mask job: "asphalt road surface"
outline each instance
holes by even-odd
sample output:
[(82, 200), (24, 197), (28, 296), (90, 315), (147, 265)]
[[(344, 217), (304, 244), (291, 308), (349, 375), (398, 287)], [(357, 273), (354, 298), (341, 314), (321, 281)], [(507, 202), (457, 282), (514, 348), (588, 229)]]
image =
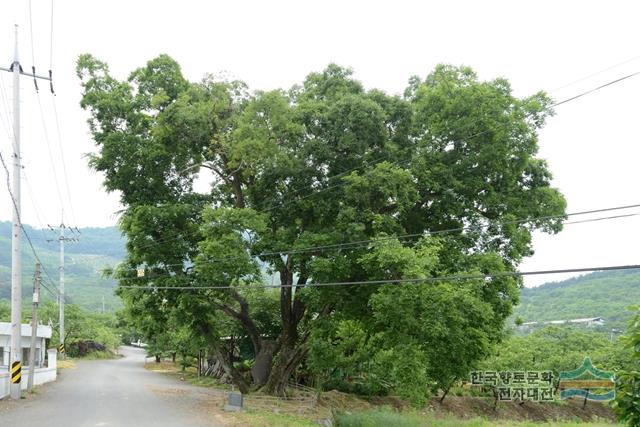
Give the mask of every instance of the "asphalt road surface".
[(148, 371), (143, 368), (144, 350), (131, 347), (121, 347), (120, 351), (125, 357), (121, 359), (98, 361), (78, 361), (76, 368), (60, 370), (57, 381), (43, 386), (35, 397), (18, 401), (0, 401), (0, 426), (23, 427), (132, 427), (155, 426), (218, 427), (224, 425), (216, 420), (215, 412), (219, 406), (213, 402), (221, 400), (220, 392), (205, 388), (195, 387), (165, 375)]

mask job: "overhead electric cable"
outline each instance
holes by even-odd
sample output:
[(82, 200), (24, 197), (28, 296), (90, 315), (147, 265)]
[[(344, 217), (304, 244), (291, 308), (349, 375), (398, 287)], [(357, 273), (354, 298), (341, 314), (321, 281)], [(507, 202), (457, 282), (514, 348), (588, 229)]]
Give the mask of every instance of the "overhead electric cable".
[(64, 209), (63, 199), (57, 175), (57, 171), (52, 151), (48, 132), (47, 128), (44, 114), (41, 101), (39, 95), (36, 96), (38, 103), (41, 121), (44, 134), (45, 144), (46, 144), (53, 173), (54, 177), (54, 181), (61, 209)]
[(599, 90), (620, 82), (636, 76), (640, 74), (640, 71), (639, 71), (606, 83), (579, 94), (566, 99), (562, 101), (556, 103), (551, 106), (554, 107), (564, 104), (582, 97), (595, 92)]
[(54, 14), (54, 2), (55, 1), (51, 0), (50, 5), (50, 55), (49, 68), (50, 72), (52, 70), (53, 56), (53, 42)]
[(37, 202), (32, 188), (30, 184), (25, 170), (23, 168), (22, 173), (27, 190), (27, 194), (30, 200), (36, 216), (40, 230), (42, 234), (43, 239), (46, 240), (46, 237), (44, 229), (44, 222), (42, 221), (41, 210)]
[(228, 290), (276, 288), (294, 288), (348, 286), (381, 285), (390, 284), (423, 283), (428, 283), (442, 281), (473, 280), (480, 280), (493, 279), (505, 277), (515, 277), (571, 273), (606, 271), (633, 270), (640, 269), (640, 265), (617, 265), (615, 266), (606, 266), (575, 268), (569, 268), (546, 270), (539, 270), (519, 272), (515, 271), (507, 271), (483, 274), (458, 274), (420, 278), (394, 279), (369, 280), (355, 281), (309, 283), (300, 285), (287, 285), (249, 284), (237, 286), (222, 285), (206, 286), (156, 286), (152, 284), (145, 286), (120, 285), (119, 288), (124, 289), (151, 290), (181, 290), (185, 291), (202, 290)]
[(30, 0), (28, 2), (29, 18), (30, 38), (31, 44), (31, 48), (32, 66), (35, 66), (35, 55), (34, 42), (33, 31), (32, 10), (32, 1)]
[[(436, 231), (429, 233), (421, 233), (381, 237), (356, 241), (300, 248), (290, 248), (287, 250), (266, 252), (262, 252), (251, 256), (258, 257), (311, 252), (319, 252), (334, 249), (354, 249), (372, 243), (376, 243), (389, 240), (403, 239), (445, 234), (450, 233), (471, 230), (478, 227), (469, 226)], [(564, 215), (540, 217), (523, 220), (504, 221), (492, 224), (483, 225), (483, 227), (494, 225), (509, 225), (532, 221), (536, 221), (548, 219), (559, 219), (568, 216), (576, 216), (631, 208), (640, 207), (640, 203), (634, 205), (630, 205), (606, 208), (570, 213)], [(566, 221), (562, 223), (568, 225), (640, 216), (640, 212), (620, 215), (594, 218), (576, 221)], [(236, 260), (246, 258), (246, 255), (219, 258), (207, 260), (206, 264)], [(134, 279), (165, 278), (174, 276), (168, 275), (156, 275), (132, 278)], [(177, 267), (183, 267), (185, 263), (179, 264), (164, 264), (157, 266), (158, 268)], [(141, 268), (146, 268), (143, 266), (134, 268), (120, 269), (118, 271), (135, 271)]]
[(553, 93), (574, 85), (581, 82), (589, 79), (603, 73), (635, 61), (640, 60), (640, 56), (636, 56), (626, 60), (612, 65), (600, 70), (596, 71), (585, 76), (565, 84), (552, 90), (548, 91), (548, 93)]
[[(28, 233), (25, 228), (23, 222), (18, 214), (18, 224), (24, 235), (27, 240), (28, 244), (35, 259), (41, 264), (42, 270), (48, 278), (51, 284), (53, 283), (51, 277), (46, 270), (36, 250)], [(0, 161), (6, 173), (6, 179), (7, 189), (13, 205), (16, 212), (20, 212), (17, 208), (16, 202), (15, 198), (11, 189), (10, 176), (9, 170), (1, 153), (0, 154)], [(55, 293), (48, 288), (45, 283), (42, 284), (44, 288), (49, 290), (53, 295), (57, 297), (57, 293)]]
[(58, 144), (62, 163), (63, 175), (64, 180), (68, 198), (70, 212), (73, 220), (74, 224), (77, 224), (74, 207), (72, 199), (67, 170), (65, 156), (63, 148), (63, 144), (61, 134), (59, 119), (57, 109), (56, 101), (56, 97), (52, 95), (52, 102), (57, 134)]
[(13, 153), (15, 149), (14, 143), (15, 144), (13, 140), (14, 136), (13, 126), (11, 122), (11, 116), (12, 112), (10, 108), (7, 94), (4, 83), (4, 74), (0, 73), (0, 97), (6, 113), (7, 120), (6, 127), (9, 133), (9, 135), (12, 140)]

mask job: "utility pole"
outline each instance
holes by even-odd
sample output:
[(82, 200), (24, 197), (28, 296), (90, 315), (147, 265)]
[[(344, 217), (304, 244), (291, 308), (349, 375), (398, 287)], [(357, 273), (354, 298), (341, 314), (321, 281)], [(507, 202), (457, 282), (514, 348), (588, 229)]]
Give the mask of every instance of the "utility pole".
[(42, 79), (51, 81), (51, 77), (40, 76), (35, 74), (35, 67), (32, 67), (33, 73), (24, 73), (19, 61), (18, 44), (18, 27), (16, 24), (15, 32), (14, 59), (9, 69), (0, 67), (0, 71), (5, 71), (13, 73), (13, 146), (12, 191), (13, 207), (12, 230), (12, 258), (11, 289), (11, 325), (10, 358), (9, 370), (11, 375), (10, 395), (12, 399), (20, 399), (21, 395), (20, 383), (21, 379), (21, 323), (22, 283), (21, 248), (21, 239), (22, 225), (20, 213), (21, 209), (20, 180), (21, 164), (20, 141), (20, 76), (25, 75), (37, 79)]
[(40, 264), (36, 263), (34, 279), (33, 298), (32, 315), (31, 328), (32, 326), (29, 358), (28, 362), (29, 372), (27, 390), (30, 394), (32, 391), (35, 373), (35, 361), (36, 345), (38, 321), (37, 312), (39, 300), (40, 284)]
[[(65, 327), (64, 323), (65, 317), (65, 270), (64, 249), (64, 245), (66, 241), (77, 242), (78, 238), (71, 238), (65, 237), (65, 229), (70, 228), (73, 233), (74, 228), (66, 227), (64, 223), (64, 219), (62, 216), (62, 221), (59, 227), (59, 236), (57, 240), (59, 241), (59, 299), (59, 322), (60, 352), (63, 359), (65, 356)], [(54, 230), (50, 225), (49, 227), (52, 231)], [(50, 239), (48, 242), (55, 241)]]
[(20, 188), (21, 155), (20, 150), (20, 67), (18, 51), (18, 27), (15, 26), (15, 37), (14, 60), (10, 68), (13, 73), (13, 120), (14, 145), (13, 150), (13, 191), (14, 205), (12, 224), (12, 274), (11, 297), (11, 317), (12, 331), (10, 347), (10, 364), (12, 376), (12, 382), (10, 388), (11, 399), (20, 399), (21, 394), (19, 377), (16, 384), (13, 379), (14, 370), (21, 370), (21, 312), (22, 294), (21, 241), (21, 230), (20, 211), (21, 207)]

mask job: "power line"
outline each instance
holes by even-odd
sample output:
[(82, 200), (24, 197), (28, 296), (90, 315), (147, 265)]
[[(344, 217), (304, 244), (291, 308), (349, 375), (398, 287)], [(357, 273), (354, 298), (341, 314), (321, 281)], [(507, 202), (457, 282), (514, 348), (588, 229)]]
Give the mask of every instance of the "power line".
[[(60, 124), (55, 94), (52, 88), (52, 101), (58, 144), (63, 172), (63, 176), (67, 193), (69, 208), (73, 222), (77, 224), (69, 183), (69, 181), (60, 128)], [(54, 22), (54, 2), (51, 0), (50, 5), (50, 40), (49, 71), (51, 74), (53, 59), (53, 44)], [(40, 103), (39, 94), (37, 94), (42, 118), (44, 124), (44, 117), (42, 111), (42, 107)], [(50, 148), (49, 147), (50, 158), (52, 157)], [(49, 146), (49, 142), (47, 137), (47, 145)], [(58, 193), (61, 194), (58, 186)], [(60, 201), (62, 207), (62, 197)], [(54, 174), (56, 173), (54, 167)]]
[(50, 55), (49, 68), (50, 72), (52, 70), (53, 54), (53, 36), (54, 30), (53, 32), (54, 24), (54, 2), (55, 1), (51, 0), (50, 5)]
[[(14, 133), (10, 118), (11, 111), (9, 107), (8, 95), (7, 95), (4, 83), (4, 78), (3, 74), (0, 74), (0, 98), (2, 98), (2, 103), (4, 107), (6, 112), (7, 122), (5, 125), (8, 133), (9, 138), (14, 138)], [(15, 151), (15, 146), (12, 150)], [(12, 147), (14, 143), (12, 140)]]
[(520, 272), (509, 271), (483, 274), (459, 274), (421, 278), (370, 280), (354, 281), (310, 283), (301, 285), (270, 285), (268, 284), (232, 286), (217, 285), (211, 286), (153, 286), (155, 285), (142, 286), (120, 285), (119, 288), (124, 289), (155, 290), (215, 290), (281, 288), (329, 287), (340, 286), (356, 286), (413, 283), (427, 283), (443, 281), (470, 280), (480, 280), (493, 279), (507, 277), (520, 277), (524, 276), (587, 272), (604, 271), (633, 270), (640, 269), (640, 265), (619, 265), (615, 266), (608, 266), (577, 268), (570, 268), (547, 270), (539, 270)]
[(582, 97), (614, 84), (625, 80), (631, 78), (640, 74), (640, 71), (625, 76), (609, 82), (579, 94), (571, 97), (562, 101), (556, 103), (551, 106), (554, 107), (564, 104)]
[(35, 66), (35, 55), (34, 42), (33, 31), (32, 10), (32, 1), (30, 0), (28, 1), (29, 19), (30, 36), (31, 44), (31, 45), (32, 66)]
[[(64, 204), (62, 194), (58, 180), (57, 172), (49, 138), (48, 130), (46, 124), (43, 108), (38, 89), (36, 83), (36, 94), (45, 140), (47, 146), (49, 157), (52, 167), (57, 192), (61, 208), (64, 209)], [(72, 217), (75, 223), (75, 214), (72, 201), (64, 153), (56, 104), (54, 96), (53, 104), (58, 141), (63, 170), (63, 175), (65, 182), (67, 192), (67, 196)], [(35, 65), (35, 57), (32, 12), (32, 2), (29, 0), (29, 19), (32, 54), (32, 60)], [(53, 0), (51, 0), (50, 44), (50, 65), (49, 70), (51, 74), (53, 43)], [(34, 82), (37, 80), (34, 75)], [(35, 67), (33, 69), (35, 75)]]
[(36, 216), (37, 221), (44, 239), (46, 240), (46, 236), (44, 230), (44, 223), (41, 216), (41, 211), (37, 202), (35, 198), (33, 190), (30, 184), (25, 170), (23, 168), (22, 173), (27, 190), (27, 194), (30, 200)]
[(565, 222), (562, 224), (567, 225), (578, 224), (590, 222), (594, 222), (606, 220), (616, 219), (627, 218), (631, 217), (640, 216), (640, 213), (629, 213), (631, 214), (626, 214), (604, 217), (590, 219)]
[[(317, 252), (325, 250), (346, 248), (347, 249), (355, 249), (368, 244), (391, 240), (395, 240), (444, 234), (474, 229), (469, 226), (436, 231), (429, 233), (411, 234), (396, 236), (389, 236), (357, 241), (295, 249), (291, 249), (284, 251), (263, 252), (252, 256), (257, 257), (310, 252)], [(625, 214), (574, 221), (566, 221), (562, 223), (566, 225), (579, 224), (607, 220), (640, 216), (640, 213)], [(574, 216), (604, 212), (631, 208), (636, 207), (640, 207), (640, 203), (636, 205), (631, 205), (585, 211), (566, 214), (566, 216)], [(489, 224), (485, 226), (498, 225), (508, 225), (531, 221), (547, 219), (557, 219), (565, 217), (559, 215), (520, 220), (506, 221), (496, 224)], [(207, 260), (206, 264), (242, 259), (246, 258), (246, 255)], [(152, 276), (145, 276), (125, 279), (147, 279), (175, 277), (171, 275), (156, 275)], [(180, 264), (165, 264), (160, 267), (183, 267), (185, 263)], [(120, 269), (118, 271), (135, 271), (145, 267)]]
[(55, 165), (47, 128), (43, 109), (39, 94), (36, 94), (36, 96), (38, 103), (41, 121), (44, 134), (44, 137), (54, 177), (54, 180), (59, 202), (62, 209), (64, 209), (63, 199), (57, 175), (57, 171)]
[(56, 98), (55, 96), (52, 96), (52, 102), (55, 120), (57, 134), (58, 144), (60, 152), (62, 163), (63, 171), (63, 175), (67, 192), (68, 199), (71, 216), (75, 224), (77, 224), (69, 183), (65, 157), (64, 153), (59, 120), (57, 109)]
[[(24, 235), (29, 245), (31, 250), (34, 257), (41, 265), (43, 271), (50, 281), (52, 283), (51, 277), (46, 270), (40, 258), (37, 253), (29, 235), (25, 228), (19, 215), (18, 216), (18, 224)], [(20, 212), (17, 208), (16, 202), (15, 198), (11, 189), (10, 180), (10, 174), (7, 166), (5, 162), (4, 158), (0, 152), (0, 161), (6, 173), (6, 179), (7, 189), (15, 210), (16, 212)], [(54, 297), (57, 297), (57, 293), (54, 292), (50, 289), (42, 282), (43, 287), (49, 291)]]
[(640, 56), (636, 56), (626, 60), (607, 67), (573, 81), (551, 90), (547, 93), (552, 93), (571, 86), (601, 74), (605, 72), (627, 64), (635, 61), (640, 59)]

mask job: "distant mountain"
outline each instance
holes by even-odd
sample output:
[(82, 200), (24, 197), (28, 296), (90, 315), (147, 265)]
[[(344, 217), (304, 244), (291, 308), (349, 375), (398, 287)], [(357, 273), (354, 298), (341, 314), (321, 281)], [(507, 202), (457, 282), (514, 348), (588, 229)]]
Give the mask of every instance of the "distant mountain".
[(521, 291), (521, 303), (515, 308), (515, 316), (520, 316), (524, 322), (537, 321), (562, 320), (600, 316), (606, 320), (604, 328), (609, 329), (613, 328), (624, 329), (632, 313), (627, 308), (632, 305), (640, 305), (640, 270), (627, 270), (625, 271), (601, 272), (589, 274), (559, 282), (548, 283), (534, 288), (526, 288)]
[[(67, 302), (76, 303), (88, 309), (97, 311), (102, 310), (102, 300), (104, 296), (105, 310), (112, 311), (121, 307), (121, 301), (113, 293), (116, 284), (114, 280), (102, 278), (100, 271), (107, 267), (113, 266), (126, 256), (125, 241), (117, 227), (106, 228), (82, 228), (77, 235), (79, 242), (65, 244), (65, 288), (67, 296)], [(57, 232), (25, 226), (38, 255), (44, 265), (43, 279), (46, 286), (58, 286), (59, 268), (59, 248)], [(11, 222), (0, 222), (0, 299), (8, 299), (10, 295), (11, 253)], [(35, 259), (23, 235), (22, 261), (23, 269), (23, 295), (25, 300), (30, 299), (35, 265)], [(51, 294), (43, 290), (42, 295), (44, 299), (54, 299)], [(66, 235), (70, 237), (71, 232), (67, 231)]]

